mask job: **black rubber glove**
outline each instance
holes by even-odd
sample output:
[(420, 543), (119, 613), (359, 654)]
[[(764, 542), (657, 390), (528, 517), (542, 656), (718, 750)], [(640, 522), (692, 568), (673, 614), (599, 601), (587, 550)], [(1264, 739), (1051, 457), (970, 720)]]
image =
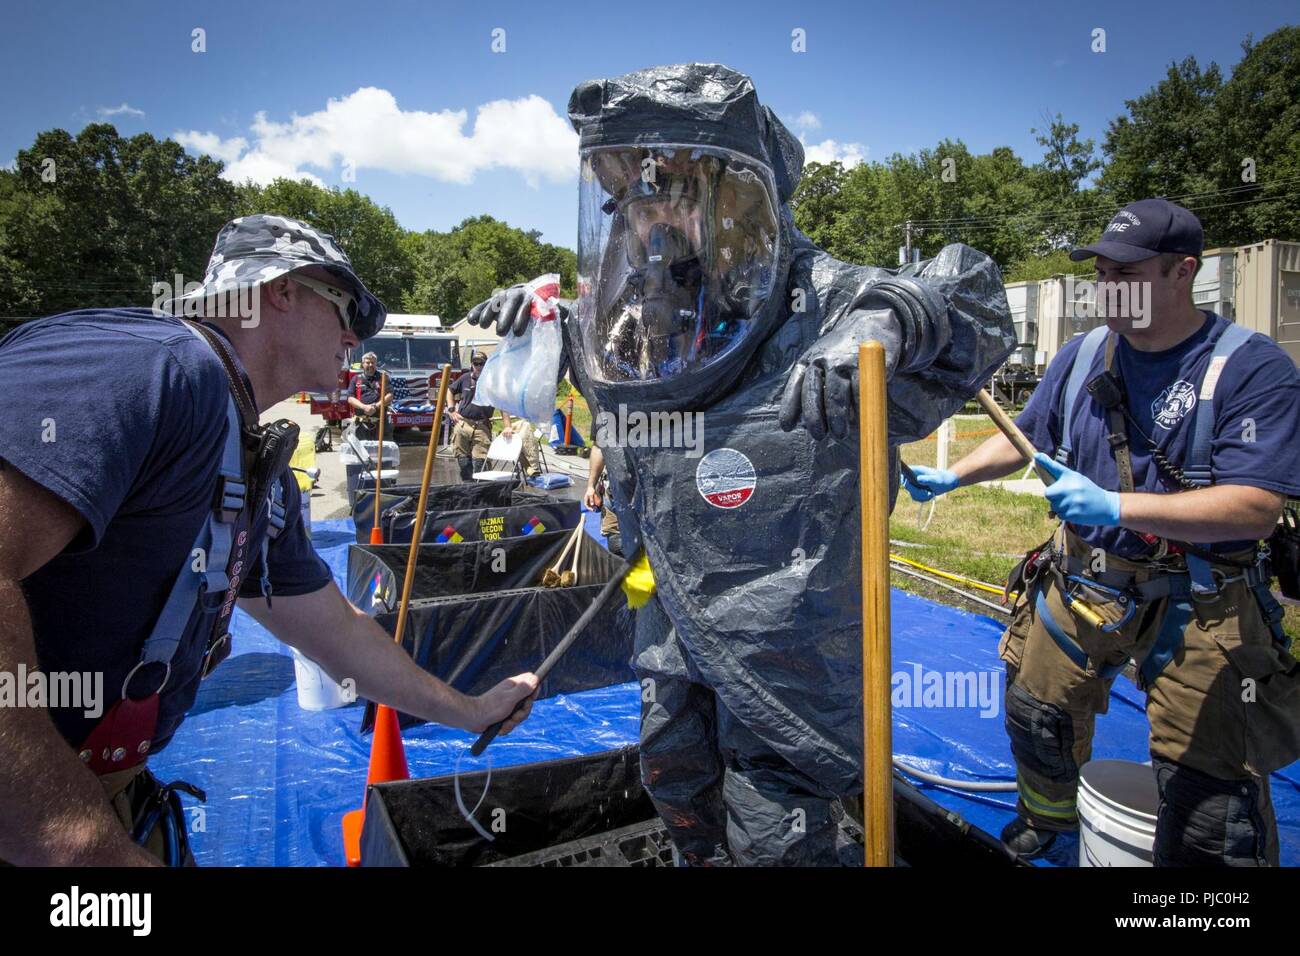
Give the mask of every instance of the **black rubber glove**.
[(813, 344), (799, 359), (792, 370), (783, 394), (779, 416), (780, 425), (786, 432), (801, 424), (816, 441), (829, 435), (843, 439), (856, 419), (858, 399), (858, 347), (862, 342), (879, 341), (885, 346), (887, 379), (897, 367), (902, 340), (898, 321), (892, 309), (874, 309), (851, 314)]
[[(473, 326), (486, 329), (495, 322), (497, 334), (504, 336), (508, 334), (523, 335), (528, 329), (531, 319), (531, 298), (524, 284), (520, 283), (499, 292), (491, 298), (472, 307), (466, 314), (466, 321)], [(560, 321), (566, 321), (572, 312), (572, 300), (556, 301), (555, 305)], [(562, 349), (558, 378), (563, 379), (569, 370), (570, 360), (567, 346)]]
[(531, 297), (524, 284), (520, 283), (498, 292), (492, 297), (471, 308), (465, 318), (470, 325), (486, 329), (495, 322), (497, 334), (504, 337), (509, 334), (522, 335), (527, 329), (531, 316)]

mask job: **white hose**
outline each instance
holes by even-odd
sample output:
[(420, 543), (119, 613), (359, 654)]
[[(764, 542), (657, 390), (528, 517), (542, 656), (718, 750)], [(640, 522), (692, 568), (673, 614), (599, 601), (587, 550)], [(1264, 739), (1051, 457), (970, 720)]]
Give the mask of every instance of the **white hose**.
[(923, 532), (927, 530), (934, 516), (938, 498), (937, 494), (929, 500), (930, 507), (928, 516), (922, 522), (922, 513), (925, 508), (925, 502), (918, 503), (917, 522), (917, 526), (918, 530)]
[(469, 749), (460, 752), (457, 759), (454, 775), (454, 789), (457, 806), (463, 817), (479, 835), (489, 842), (493, 842), (495, 837), (490, 833), (475, 819), (474, 815), (482, 804), (489, 790), (491, 777), (491, 760), (489, 755), (487, 767), (487, 773), (482, 794), (472, 811), (466, 809), (462, 796), (460, 786), (460, 772), (461, 762)]
[(903, 773), (930, 784), (949, 788), (974, 792), (1014, 792), (1018, 789), (1016, 782), (1011, 780), (989, 781), (966, 781), (947, 778), (920, 770), (903, 763), (897, 757), (893, 757), (893, 765)]
[(905, 575), (920, 579), (955, 593), (966, 599), (1008, 616), (1011, 614), (1009, 610), (1001, 605), (985, 599), (953, 586), (929, 575), (924, 574), (896, 563), (891, 562), (891, 569)]

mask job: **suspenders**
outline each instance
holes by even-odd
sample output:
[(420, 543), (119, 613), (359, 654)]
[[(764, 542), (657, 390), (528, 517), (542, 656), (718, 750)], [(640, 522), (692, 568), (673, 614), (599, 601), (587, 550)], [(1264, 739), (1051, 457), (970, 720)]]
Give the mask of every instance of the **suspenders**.
[[(1193, 602), (1215, 600), (1220, 588), (1208, 555), (1196, 554), (1189, 546), (1182, 549), (1187, 568), (1186, 576), (1171, 571), (1170, 605), (1157, 638), (1139, 670), (1141, 685), (1149, 686), (1177, 652), (1182, 642), (1184, 630), (1194, 611)], [(1220, 334), (1198, 388), (1197, 401), (1190, 420), (1191, 436), (1182, 472), (1190, 486), (1203, 487), (1213, 484), (1211, 455), (1215, 421), (1213, 398), (1222, 370), (1233, 353), (1251, 338), (1253, 331), (1232, 322)], [(1079, 413), (1076, 402), (1090, 375), (1093, 361), (1102, 345), (1107, 345), (1106, 366), (1108, 370), (1114, 343), (1105, 326), (1089, 331), (1077, 352), (1058, 408), (1062, 434), (1055, 457), (1058, 462), (1073, 468), (1071, 427)], [(1242, 572), (1276, 641), (1285, 646), (1288, 642), (1280, 625), (1281, 609), (1269, 590), (1270, 575), (1265, 562), (1258, 560)], [(1037, 609), (1049, 633), (1066, 654), (1086, 669), (1087, 659), (1081, 648), (1065, 634), (1053, 618), (1040, 590), (1037, 600)], [(1115, 448), (1122, 484), (1131, 483), (1131, 470)], [(1116, 415), (1110, 416), (1112, 434), (1122, 428), (1122, 415), (1116, 428)]]
[[(226, 410), (227, 426), (216, 493), (208, 514), (183, 562), (153, 629), (143, 644), (140, 658), (124, 680), (120, 699), (109, 708), (79, 749), (80, 757), (97, 775), (126, 769), (145, 760), (152, 744), (159, 711), (160, 694), (171, 678), (171, 665), (181, 643), (196, 620), (207, 637), (203, 677), (225, 657), (229, 649), (227, 626), (240, 585), (251, 562), (247, 549), (248, 532), (261, 502), (248, 502), (242, 435), (243, 419), (237, 397), (252, 405), (236, 376), (231, 378)], [(262, 542), (263, 593), (269, 596), (270, 590), (266, 575), (268, 542), (284, 528), (285, 514), (281, 481), (272, 479), (267, 501), (270, 510), (268, 531)], [(187, 328), (217, 351), (230, 378), (233, 368), (228, 355), (221, 354), (225, 344), (211, 341), (215, 334), (187, 323)]]
[[(1254, 335), (1252, 330), (1230, 322), (1220, 335), (1198, 389), (1198, 401), (1192, 412), (1192, 436), (1182, 471), (1196, 486), (1212, 485), (1211, 446), (1215, 422), (1213, 398), (1222, 369), (1232, 354)], [(1077, 399), (1089, 376), (1093, 360), (1107, 338), (1108, 330), (1103, 326), (1088, 332), (1075, 356), (1059, 408), (1062, 436), (1055, 455), (1056, 461), (1071, 467), (1072, 444), (1071, 427), (1078, 413)]]
[(1093, 360), (1106, 338), (1108, 330), (1104, 325), (1088, 332), (1077, 352), (1063, 393), (1059, 410), (1059, 420), (1061, 424), (1061, 439), (1055, 454), (1056, 461), (1069, 467), (1074, 467), (1071, 463), (1072, 444), (1071, 427), (1074, 421), (1076, 401), (1088, 378)]

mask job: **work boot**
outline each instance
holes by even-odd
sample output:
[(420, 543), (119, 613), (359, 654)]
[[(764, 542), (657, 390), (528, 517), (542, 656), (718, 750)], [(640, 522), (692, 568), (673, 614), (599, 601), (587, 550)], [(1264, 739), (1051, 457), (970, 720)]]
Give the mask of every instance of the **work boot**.
[(1000, 839), (1004, 847), (1010, 852), (1027, 859), (1031, 859), (1042, 855), (1053, 845), (1058, 835), (1056, 831), (1035, 829), (1028, 820), (1018, 815), (1001, 830)]

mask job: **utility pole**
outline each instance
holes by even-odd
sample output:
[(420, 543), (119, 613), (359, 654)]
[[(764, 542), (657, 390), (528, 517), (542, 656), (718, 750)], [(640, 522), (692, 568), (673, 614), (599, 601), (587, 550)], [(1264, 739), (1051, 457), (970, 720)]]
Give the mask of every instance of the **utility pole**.
[(905, 236), (904, 247), (900, 250), (899, 265), (905, 265), (912, 261), (912, 222), (909, 218), (904, 224)]

